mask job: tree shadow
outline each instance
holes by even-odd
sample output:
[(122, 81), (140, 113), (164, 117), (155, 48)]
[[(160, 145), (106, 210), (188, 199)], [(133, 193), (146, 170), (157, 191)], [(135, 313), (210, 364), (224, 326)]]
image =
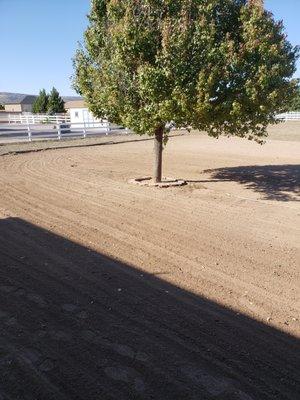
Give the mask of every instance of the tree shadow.
[(0, 219), (0, 399), (44, 400), (79, 399), (85, 400), (106, 399), (185, 399), (254, 400), (283, 399), (295, 400), (300, 397), (299, 364), (299, 340), (264, 324), (174, 286), (157, 277), (115, 260), (17, 218)]
[(220, 181), (228, 181), (237, 182), (244, 185), (247, 188), (259, 193), (263, 194), (263, 199), (283, 201), (300, 201), (300, 165), (254, 165), (252, 166), (246, 166), (230, 167), (206, 170), (203, 172), (210, 173), (212, 179)]

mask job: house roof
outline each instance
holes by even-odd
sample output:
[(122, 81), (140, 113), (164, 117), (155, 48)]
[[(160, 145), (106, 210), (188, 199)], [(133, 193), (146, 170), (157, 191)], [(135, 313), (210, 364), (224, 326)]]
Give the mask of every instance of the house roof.
[(74, 101), (69, 101), (65, 103), (64, 107), (66, 108), (64, 109), (79, 108), (87, 108), (87, 106), (84, 100), (72, 100)]
[(62, 98), (65, 103), (71, 101), (79, 100), (83, 100), (84, 99), (80, 96), (62, 96)]
[(20, 103), (23, 104), (33, 104), (37, 97), (38, 96), (32, 95), (28, 95), (24, 96)]

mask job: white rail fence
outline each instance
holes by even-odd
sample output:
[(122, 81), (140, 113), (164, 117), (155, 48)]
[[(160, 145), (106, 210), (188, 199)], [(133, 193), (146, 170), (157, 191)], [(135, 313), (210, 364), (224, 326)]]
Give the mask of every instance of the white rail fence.
[(9, 114), (8, 119), (9, 124), (23, 124), (27, 125), (32, 124), (57, 124), (70, 122), (70, 116), (67, 114), (54, 115), (40, 114)]
[[(9, 124), (23, 124), (27, 125), (32, 124), (54, 124), (71, 123), (70, 115), (66, 114), (50, 115), (44, 114), (8, 114), (8, 120)], [(277, 114), (275, 118), (280, 119), (287, 121), (290, 120), (300, 120), (300, 111), (296, 111), (292, 112), (289, 112)]]
[(298, 120), (300, 120), (300, 112), (296, 112), (296, 111), (294, 112), (290, 112), (278, 114), (276, 116), (277, 119), (281, 119), (285, 121)]
[(107, 121), (100, 122), (68, 123), (59, 124), (52, 126), (42, 126), (39, 124), (31, 124), (25, 125), (23, 124), (16, 127), (16, 125), (7, 125), (7, 128), (2, 125), (0, 131), (0, 141), (4, 142), (13, 141), (24, 141), (45, 140), (56, 140), (76, 138), (85, 138), (88, 136), (102, 136), (112, 134), (112, 133), (125, 134), (129, 133), (128, 129), (112, 124)]

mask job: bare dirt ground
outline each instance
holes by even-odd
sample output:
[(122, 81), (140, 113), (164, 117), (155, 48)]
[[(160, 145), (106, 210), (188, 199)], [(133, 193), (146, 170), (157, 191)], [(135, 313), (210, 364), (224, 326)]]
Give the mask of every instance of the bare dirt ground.
[(85, 399), (210, 399), (237, 400), (300, 399), (299, 358), (299, 179), (300, 140), (296, 141), (297, 129), (293, 124), (293, 132), (272, 131), (270, 140), (263, 146), (237, 139), (211, 139), (201, 134), (171, 137), (164, 154), (164, 175), (189, 180), (185, 187), (162, 189), (128, 184), (130, 178), (151, 174), (152, 141), (146, 140), (101, 146), (77, 147), (0, 156), (0, 399)]

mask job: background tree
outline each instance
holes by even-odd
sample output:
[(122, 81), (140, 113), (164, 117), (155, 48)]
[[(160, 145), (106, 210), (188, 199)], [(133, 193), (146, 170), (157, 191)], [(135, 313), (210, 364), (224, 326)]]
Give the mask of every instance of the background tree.
[(290, 108), (290, 111), (300, 111), (300, 87), (298, 87), (297, 93), (293, 100), (292, 100)]
[(75, 87), (85, 98), (89, 107), (95, 116), (103, 117), (132, 129), (139, 134), (154, 135), (155, 162), (154, 167), (154, 181), (161, 182), (161, 173), (163, 140), (167, 133), (166, 123), (172, 121), (178, 126), (204, 130), (211, 136), (234, 135), (263, 142), (268, 124), (275, 123), (275, 113), (291, 101), (298, 83), (291, 79), (294, 72), (298, 49), (291, 46), (288, 42), (281, 22), (275, 22), (271, 14), (263, 9), (261, 0), (254, 0), (248, 4), (246, 0), (135, 0), (93, 0), (84, 47), (77, 51), (74, 62), (75, 70)]
[(3, 104), (0, 104), (0, 110), (4, 110), (5, 108)]
[(34, 113), (39, 113), (43, 114), (47, 112), (48, 106), (48, 96), (46, 93), (45, 89), (40, 90), (40, 91), (38, 96), (33, 104), (32, 111)]
[(48, 114), (52, 114), (61, 113), (65, 112), (64, 106), (64, 102), (62, 98), (60, 96), (58, 91), (53, 87), (49, 95), (47, 110)]

